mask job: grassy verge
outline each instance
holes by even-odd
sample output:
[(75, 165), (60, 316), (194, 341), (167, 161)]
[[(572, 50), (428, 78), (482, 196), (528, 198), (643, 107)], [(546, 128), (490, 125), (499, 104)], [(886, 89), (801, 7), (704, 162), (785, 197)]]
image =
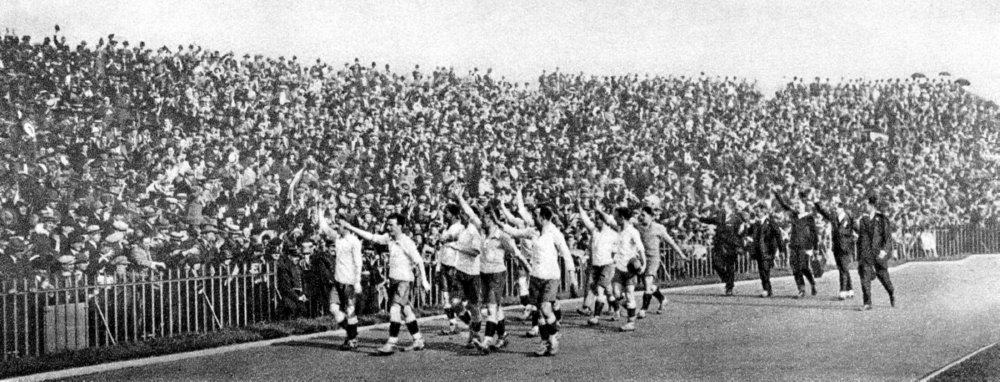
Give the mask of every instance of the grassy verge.
[(960, 363), (954, 367), (936, 376), (932, 381), (934, 382), (957, 381), (995, 381), (1000, 380), (1000, 347), (993, 345), (991, 347)]
[[(280, 338), (289, 336), (314, 333), (338, 329), (331, 315), (317, 318), (304, 318), (272, 322), (257, 323), (243, 328), (227, 328), (212, 332), (159, 338), (133, 343), (124, 343), (107, 347), (93, 348), (49, 354), (37, 357), (26, 357), (7, 360), (0, 363), (0, 379), (65, 369), (126, 360), (151, 357), (199, 350), (249, 342)], [(388, 321), (388, 314), (359, 316), (359, 323), (364, 326)], [(421, 311), (419, 315), (432, 315), (434, 311)]]
[[(120, 344), (115, 346), (88, 349), (30, 357), (12, 359), (0, 362), (0, 378), (8, 378), (76, 367), (185, 352), (236, 344), (320, 332), (337, 329), (336, 324), (330, 315), (318, 318), (290, 320), (260, 323), (241, 328), (228, 328), (209, 333), (182, 335), (153, 339), (141, 342)], [(718, 277), (706, 277), (671, 280), (659, 283), (661, 287), (676, 287), (696, 285), (714, 284), (719, 282)], [(384, 313), (359, 316), (361, 326), (371, 325), (388, 321), (388, 315)], [(911, 260), (895, 260), (890, 264), (894, 266), (913, 261), (952, 261), (964, 258), (958, 257)], [(430, 306), (418, 310), (418, 316), (428, 316), (442, 314), (440, 307)], [(758, 280), (757, 274), (747, 273), (737, 274), (736, 280)], [(1000, 349), (995, 348), (981, 354), (992, 353), (996, 364), (1000, 364)], [(786, 276), (792, 274), (786, 269), (777, 269), (772, 272), (772, 277)], [(835, 267), (828, 266), (824, 275), (828, 277), (837, 277)], [(517, 297), (509, 297), (504, 300), (505, 305), (518, 305)], [(558, 295), (562, 299), (577, 297), (566, 291)]]

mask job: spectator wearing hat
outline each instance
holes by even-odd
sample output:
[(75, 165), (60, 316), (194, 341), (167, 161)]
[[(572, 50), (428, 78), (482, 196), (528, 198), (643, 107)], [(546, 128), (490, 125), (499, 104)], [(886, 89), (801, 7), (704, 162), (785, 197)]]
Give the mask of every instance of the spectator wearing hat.
[(87, 226), (83, 234), (87, 238), (85, 243), (86, 249), (92, 253), (97, 253), (100, 247), (101, 239), (101, 230), (99, 226), (93, 224)]
[(73, 275), (75, 269), (76, 257), (67, 254), (59, 256), (56, 260), (59, 265), (60, 269), (59, 275), (64, 278), (69, 277)]
[(280, 317), (292, 317), (300, 315), (304, 310), (304, 304), (307, 300), (303, 284), (302, 274), (303, 274), (300, 264), (301, 258), (297, 250), (286, 251), (286, 252), (277, 259), (277, 285), (279, 296), (279, 301), (281, 302), (279, 314)]
[(840, 286), (839, 299), (853, 298), (854, 294), (848, 267), (855, 257), (855, 248), (858, 228), (855, 220), (844, 208), (839, 196), (834, 196), (831, 201), (834, 211), (825, 210), (818, 201), (815, 205), (816, 211), (825, 219), (831, 223), (832, 237), (832, 247), (839, 274)]
[(4, 270), (0, 275), (0, 280), (15, 281), (19, 280), (26, 276), (30, 273), (30, 269), (26, 255), (29, 250), (28, 244), (21, 237), (12, 237), (7, 242), (2, 255), (0, 255), (0, 269)]
[(34, 254), (40, 256), (44, 259), (49, 260), (54, 260), (58, 255), (58, 244), (55, 238), (57, 234), (55, 231), (57, 226), (57, 220), (50, 215), (42, 217), (40, 222), (31, 233), (29, 239), (31, 241)]
[(199, 261), (197, 262), (208, 264), (214, 264), (221, 261), (221, 248), (224, 242), (219, 236), (219, 231), (214, 221), (207, 221), (201, 227), (198, 242), (199, 249), (198, 253)]
[(890, 239), (890, 223), (888, 217), (878, 209), (878, 198), (870, 195), (865, 206), (865, 213), (858, 221), (858, 273), (862, 283), (863, 303), (861, 310), (872, 310), (871, 287), (871, 281), (877, 277), (888, 294), (891, 306), (895, 307), (896, 302), (894, 292), (894, 288), (889, 275), (888, 268), (889, 257), (887, 252)]
[(152, 238), (148, 236), (142, 236), (139, 242), (131, 246), (129, 256), (129, 261), (142, 269), (141, 274), (148, 275), (147, 270), (154, 270), (167, 267), (164, 262), (154, 261), (151, 252)]

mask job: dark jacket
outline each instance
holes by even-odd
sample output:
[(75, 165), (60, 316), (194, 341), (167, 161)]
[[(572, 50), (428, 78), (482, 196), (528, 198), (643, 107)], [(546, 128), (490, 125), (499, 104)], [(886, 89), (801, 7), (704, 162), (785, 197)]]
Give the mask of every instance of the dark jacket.
[(815, 216), (811, 214), (803, 216), (799, 216), (797, 212), (784, 202), (780, 196), (776, 195), (776, 200), (782, 208), (789, 212), (791, 223), (791, 232), (789, 238), (789, 248), (805, 251), (810, 250), (816, 250), (818, 247), (818, 230)]
[(277, 262), (277, 284), (279, 293), (283, 299), (296, 299), (303, 293), (302, 274), (302, 269), (296, 262), (286, 255), (282, 255)]
[(854, 235), (857, 231), (857, 225), (855, 219), (849, 214), (845, 214), (844, 220), (838, 220), (836, 214), (825, 210), (817, 203), (815, 207), (822, 217), (831, 223), (832, 229), (832, 245), (834, 254), (837, 258), (844, 256), (853, 258), (855, 254), (855, 250), (856, 240)]
[(858, 225), (859, 236), (858, 243), (858, 260), (874, 260), (878, 258), (880, 251), (888, 251), (890, 236), (889, 222), (887, 217), (881, 213), (876, 213), (874, 217), (864, 216), (859, 220)]
[(752, 239), (750, 250), (750, 255), (752, 259), (759, 260), (773, 260), (777, 252), (784, 252), (784, 247), (782, 243), (780, 230), (770, 217), (761, 222), (756, 222), (751, 225), (750, 232)]
[(715, 233), (713, 237), (713, 255), (725, 257), (735, 257), (738, 251), (742, 246), (743, 242), (742, 237), (745, 226), (744, 222), (737, 213), (730, 216), (723, 214), (713, 217), (698, 218), (702, 223), (716, 225)]

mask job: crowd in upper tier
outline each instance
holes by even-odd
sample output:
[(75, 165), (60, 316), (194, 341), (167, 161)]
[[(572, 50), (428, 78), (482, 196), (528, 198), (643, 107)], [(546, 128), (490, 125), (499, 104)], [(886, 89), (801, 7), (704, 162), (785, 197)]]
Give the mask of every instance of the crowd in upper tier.
[(707, 228), (695, 219), (729, 202), (740, 212), (771, 199), (771, 190), (811, 189), (821, 201), (836, 196), (859, 207), (866, 195), (878, 194), (898, 227), (914, 228), (997, 222), (1000, 205), (997, 201), (1000, 120), (997, 105), (965, 90), (966, 81), (946, 75), (895, 79), (794, 79), (769, 99), (750, 81), (730, 77), (625, 75), (612, 77), (544, 71), (535, 84), (513, 82), (487, 69), (459, 73), (447, 67), (403, 70), (357, 60), (344, 64), (226, 53), (196, 46), (152, 47), (111, 36), (73, 46), (58, 34), (40, 39), (7, 34), (0, 45), (0, 212), (0, 267), (6, 275), (36, 272), (97, 272), (244, 261), (263, 255), (276, 240), (300, 240), (315, 234), (315, 212), (327, 208), (342, 216), (355, 217), (362, 229), (377, 230), (384, 216), (397, 211), (408, 217), (408, 230), (430, 257), (443, 219), (441, 211), (452, 183), (463, 183), (474, 198), (508, 198), (514, 185), (523, 185), (528, 203), (554, 204), (567, 233), (579, 243), (585, 238), (572, 217), (576, 202), (603, 201), (605, 205), (651, 203), (661, 210), (661, 220), (681, 242), (704, 240)]

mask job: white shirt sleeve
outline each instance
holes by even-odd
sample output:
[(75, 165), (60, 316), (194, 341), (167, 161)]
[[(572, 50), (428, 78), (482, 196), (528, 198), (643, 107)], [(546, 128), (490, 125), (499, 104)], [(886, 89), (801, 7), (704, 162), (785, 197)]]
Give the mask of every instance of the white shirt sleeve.
[(382, 234), (380, 235), (373, 235), (372, 237), (372, 241), (378, 244), (387, 245), (390, 243), (391, 239), (388, 234)]

